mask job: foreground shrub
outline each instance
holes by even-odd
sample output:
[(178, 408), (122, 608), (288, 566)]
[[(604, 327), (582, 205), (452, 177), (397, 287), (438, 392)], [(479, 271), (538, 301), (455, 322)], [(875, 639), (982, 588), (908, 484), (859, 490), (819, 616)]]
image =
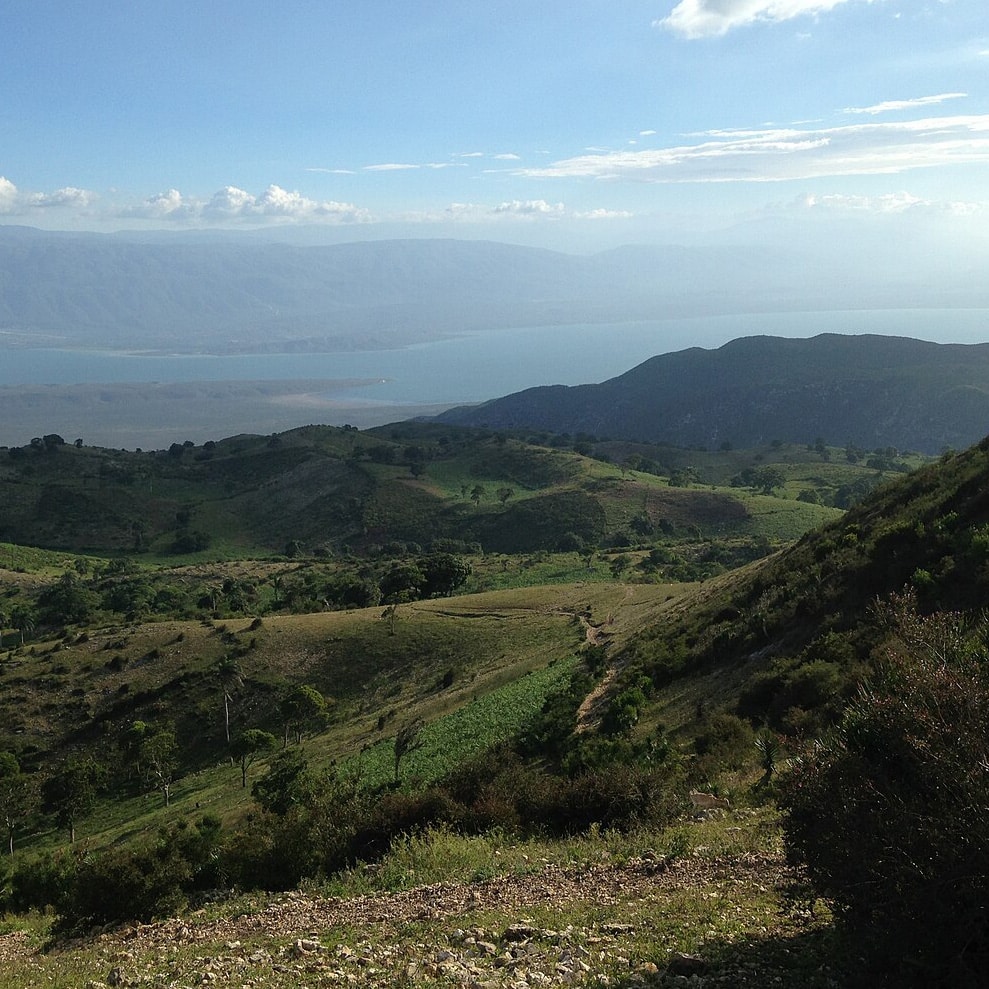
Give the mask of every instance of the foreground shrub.
[(981, 986), (989, 984), (989, 663), (984, 644), (978, 644), (955, 616), (918, 617), (908, 599), (895, 601), (885, 613), (895, 629), (895, 642), (836, 730), (782, 780), (782, 803), (788, 814), (785, 829), (791, 858), (806, 866), (814, 890), (833, 904), (852, 951), (871, 964), (865, 979), (875, 984), (877, 970), (901, 986)]

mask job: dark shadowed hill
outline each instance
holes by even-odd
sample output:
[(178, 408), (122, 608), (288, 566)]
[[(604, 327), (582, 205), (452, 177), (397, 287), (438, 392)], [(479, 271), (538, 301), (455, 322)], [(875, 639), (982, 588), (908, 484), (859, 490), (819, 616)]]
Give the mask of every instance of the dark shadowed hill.
[(775, 440), (808, 444), (822, 438), (833, 444), (852, 443), (867, 449), (890, 446), (930, 453), (971, 445), (989, 431), (989, 344), (967, 345), (934, 344), (906, 338), (825, 334), (807, 340), (758, 337), (737, 339), (714, 351), (697, 348), (654, 357), (624, 374), (596, 385), (537, 387), (474, 407), (453, 409), (439, 417), (446, 422), (502, 429), (537, 429), (688, 446), (751, 446)]

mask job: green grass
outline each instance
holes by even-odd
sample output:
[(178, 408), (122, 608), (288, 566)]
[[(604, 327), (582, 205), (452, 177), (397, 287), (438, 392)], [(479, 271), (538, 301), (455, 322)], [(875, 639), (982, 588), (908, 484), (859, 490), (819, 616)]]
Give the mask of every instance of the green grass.
[[(458, 766), (496, 743), (510, 738), (532, 717), (539, 712), (548, 694), (564, 685), (580, 660), (575, 655), (538, 670), (534, 670), (496, 689), (475, 698), (453, 712), (423, 726), (420, 737), (423, 746), (402, 759), (400, 770), (403, 780), (429, 783), (450, 773)], [(364, 753), (345, 762), (342, 768), (345, 773), (355, 773), (359, 770), (361, 780), (370, 786), (390, 782), (394, 775), (394, 741), (390, 738), (382, 740)]]

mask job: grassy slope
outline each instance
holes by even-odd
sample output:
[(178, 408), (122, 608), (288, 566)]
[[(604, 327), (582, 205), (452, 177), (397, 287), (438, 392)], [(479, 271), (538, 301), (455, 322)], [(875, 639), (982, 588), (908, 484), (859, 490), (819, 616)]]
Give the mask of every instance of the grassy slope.
[[(12, 654), (0, 667), (0, 687), (6, 730), (2, 745), (15, 751), (28, 770), (50, 764), (55, 754), (83, 746), (115, 759), (112, 742), (136, 719), (176, 728), (185, 765), (169, 811), (162, 812), (160, 795), (148, 794), (106, 803), (79, 830), (93, 846), (147, 832), (200, 808), (236, 816), (247, 806), (248, 794), (239, 787), (239, 772), (226, 764), (222, 691), (217, 671), (221, 660), (235, 654), (244, 684), (234, 692), (232, 731), (261, 726), (280, 736), (282, 728), (274, 708), (277, 688), (284, 681), (310, 683), (333, 700), (330, 727), (306, 742), (307, 756), (315, 766), (335, 764), (356, 772), (356, 757), (368, 782), (391, 775), (391, 742), (398, 727), (416, 717), (426, 722), (425, 747), (410, 758), (403, 774), (428, 780), (514, 731), (541, 706), (544, 696), (568, 674), (587, 635), (578, 613), (622, 640), (653, 619), (672, 599), (674, 588), (597, 583), (529, 588), (400, 605), (394, 622), (382, 618), (383, 609), (265, 618), (259, 627), (245, 619), (223, 623), (169, 622), (92, 630), (70, 642), (52, 641)], [(65, 837), (50, 831), (29, 841), (34, 848), (59, 846)]]

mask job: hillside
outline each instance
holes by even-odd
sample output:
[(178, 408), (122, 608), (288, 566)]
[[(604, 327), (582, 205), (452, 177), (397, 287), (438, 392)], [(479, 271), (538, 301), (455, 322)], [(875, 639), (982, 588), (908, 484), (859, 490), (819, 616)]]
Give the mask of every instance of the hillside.
[(771, 442), (813, 443), (820, 438), (831, 444), (853, 443), (865, 448), (892, 447), (935, 454), (947, 447), (961, 449), (977, 441), (989, 428), (989, 344), (967, 345), (933, 344), (905, 338), (824, 334), (807, 340), (755, 337), (736, 340), (712, 351), (698, 348), (657, 356), (620, 376), (596, 385), (538, 387), (473, 407), (450, 410), (438, 416), (439, 421), (492, 428), (582, 432), (600, 437), (715, 448), (725, 443), (744, 448)]
[[(707, 585), (674, 622), (655, 626), (633, 641), (617, 660), (628, 683), (645, 673), (663, 696), (667, 689), (684, 704), (691, 698), (731, 711), (793, 737), (814, 737), (834, 721), (871, 667), (898, 615), (910, 610), (959, 612), (976, 619), (989, 593), (989, 442), (984, 441), (962, 453), (949, 455), (881, 488), (838, 520), (808, 534), (787, 549)], [(883, 604), (898, 596), (901, 601), (891, 607)]]
[[(120, 565), (10, 545), (4, 608), (37, 602), (36, 621), (7, 627), (0, 671), (0, 787), (19, 857), (7, 874), (4, 904), (19, 909), (53, 904), (64, 926), (156, 917), (199, 905), (197, 915), (154, 928), (59, 946), (69, 985), (207, 971), (215, 985), (235, 984), (249, 971), (275, 985), (369, 965), (381, 985), (402, 974), (430, 986), (458, 973), (507, 986), (524, 970), (539, 984), (573, 970), (572, 982), (677, 985), (692, 971), (755, 986), (771, 979), (823, 988), (847, 969), (827, 911), (811, 916), (794, 907), (795, 873), (784, 865), (768, 776), (755, 780), (762, 750), (770, 763), (827, 732), (882, 654), (897, 616), (948, 608), (979, 612), (989, 589), (989, 441), (883, 484), (859, 504), (774, 554), (692, 584), (677, 584), (642, 565), (667, 559), (661, 530), (643, 545), (605, 553), (613, 579), (571, 577), (542, 587), (532, 581), (542, 567), (574, 567), (579, 554), (475, 557), (470, 581), (529, 580), (517, 589), (329, 610), (324, 590), (348, 575), (397, 585), (431, 558), (413, 554), (376, 560), (217, 561), (141, 574)], [(405, 458), (429, 465), (426, 474), (367, 455), (371, 468), (460, 487), (466, 463), (553, 484), (582, 477), (596, 491), (631, 485), (635, 501), (671, 488), (638, 468), (620, 467), (567, 451), (475, 436), (454, 459)], [(145, 592), (178, 610), (183, 584), (197, 612), (149, 620), (113, 612), (114, 594)], [(49, 964), (18, 930), (0, 936), (0, 952), (15, 980)], [(828, 449), (788, 465), (798, 451), (780, 444), (774, 452), (797, 484), (839, 468)], [(728, 815), (683, 816), (690, 786), (731, 793)], [(310, 894), (212, 903), (218, 889), (283, 890), (304, 881)], [(70, 804), (66, 781), (96, 770), (88, 803)], [(390, 444), (439, 446), (442, 427), (423, 426)], [(723, 477), (741, 465), (736, 451), (721, 451), (707, 466)], [(232, 459), (225, 467), (228, 485), (264, 463)], [(84, 837), (85, 856), (65, 855), (68, 828)], [(722, 494), (682, 477), (684, 497)], [(356, 439), (343, 430), (315, 436), (329, 447)], [(23, 457), (94, 456), (76, 447)], [(429, 946), (425, 968), (411, 955), (408, 940)], [(373, 933), (362, 919), (370, 914), (397, 924)], [(567, 960), (594, 944), (579, 974)], [(93, 616), (68, 615), (77, 601), (89, 601)], [(313, 892), (316, 882), (347, 899), (327, 900)], [(237, 438), (258, 456), (267, 439)], [(181, 947), (165, 960), (160, 936)], [(590, 882), (599, 892), (591, 903), (580, 893)]]
[[(662, 529), (667, 542), (683, 543), (705, 538), (778, 541), (795, 538), (835, 513), (853, 487), (865, 490), (889, 472), (916, 462), (884, 455), (879, 461), (851, 462), (836, 452), (777, 447), (705, 456), (667, 448), (595, 446), (547, 435), (529, 442), (481, 430), (408, 423), (374, 430), (312, 426), (270, 436), (241, 435), (203, 444), (173, 443), (168, 450), (127, 452), (67, 443), (54, 433), (0, 452), (0, 539), (23, 545), (161, 561), (170, 557), (209, 559), (278, 554), (328, 557), (343, 553), (365, 556), (393, 555), (433, 548), (464, 552), (524, 553), (647, 544)], [(780, 471), (768, 489), (751, 471), (776, 464)]]

